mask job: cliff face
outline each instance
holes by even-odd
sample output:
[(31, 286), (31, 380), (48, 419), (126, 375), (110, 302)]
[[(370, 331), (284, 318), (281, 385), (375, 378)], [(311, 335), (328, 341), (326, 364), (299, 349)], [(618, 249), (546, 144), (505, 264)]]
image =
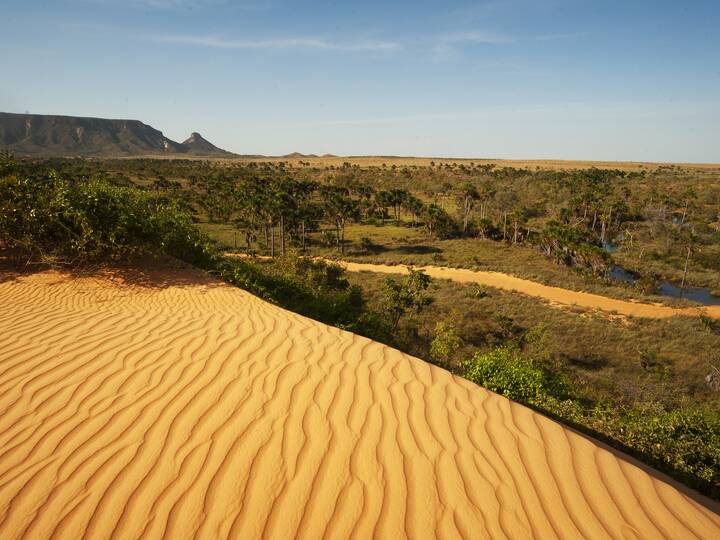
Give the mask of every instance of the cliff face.
[(103, 157), (126, 156), (173, 155), (189, 154), (194, 155), (233, 155), (220, 149), (200, 137), (205, 144), (200, 149), (193, 145), (184, 145), (171, 140), (164, 136), (162, 132), (137, 120), (119, 120), (49, 115), (0, 113), (0, 148), (6, 148), (19, 155), (56, 156), (84, 156)]

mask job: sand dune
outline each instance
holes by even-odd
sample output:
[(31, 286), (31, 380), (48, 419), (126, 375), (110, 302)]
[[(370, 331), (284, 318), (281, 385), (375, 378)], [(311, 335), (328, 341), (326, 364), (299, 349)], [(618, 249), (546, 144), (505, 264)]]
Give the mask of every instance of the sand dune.
[[(464, 283), (474, 283), (525, 294), (547, 300), (555, 304), (601, 310), (607, 312), (614, 312), (622, 315), (647, 318), (664, 318), (678, 315), (697, 316), (701, 314), (720, 320), (720, 306), (710, 306), (699, 308), (675, 308), (658, 304), (648, 304), (621, 300), (590, 293), (575, 291), (546, 285), (499, 272), (481, 271), (431, 266), (414, 266), (413, 268), (423, 270), (433, 278), (446, 279)], [(381, 273), (400, 274), (407, 274), (407, 266), (349, 262), (338, 262), (350, 271), (368, 271)]]
[(661, 538), (720, 538), (718, 506), (645, 467), (534, 412), (396, 350), (279, 309), (241, 291), (183, 270), (162, 275), (69, 278), (50, 272), (21, 277), (0, 284), (0, 538), (293, 538), (484, 538)]

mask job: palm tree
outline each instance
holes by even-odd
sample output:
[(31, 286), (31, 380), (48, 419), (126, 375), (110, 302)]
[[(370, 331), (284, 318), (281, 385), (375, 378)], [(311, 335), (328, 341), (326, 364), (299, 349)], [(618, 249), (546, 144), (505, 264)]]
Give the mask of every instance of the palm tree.
[(697, 192), (691, 187), (687, 187), (680, 196), (683, 201), (683, 207), (681, 220), (679, 225), (682, 227), (686, 220), (689, 208), (694, 202), (697, 198)]
[(513, 224), (513, 228), (514, 232), (513, 237), (513, 244), (516, 244), (518, 242), (519, 234), (521, 228), (527, 221), (527, 216), (524, 208), (518, 208), (513, 211), (510, 217)]
[(487, 207), (488, 203), (495, 195), (496, 191), (493, 185), (488, 181), (481, 185), (478, 194), (480, 201), (481, 201), (480, 218), (483, 219), (487, 217)]
[(463, 210), (463, 233), (465, 233), (467, 229), (470, 214), (476, 201), (480, 199), (480, 195), (474, 185), (468, 182), (460, 186), (460, 197)]
[(424, 208), (424, 204), (416, 197), (408, 193), (407, 197), (403, 201), (402, 205), (405, 210), (412, 215), (413, 227), (417, 225), (418, 216), (423, 212)]
[(324, 211), (328, 217), (334, 224), (336, 228), (336, 238), (338, 251), (344, 254), (344, 247), (345, 227), (348, 219), (359, 219), (359, 207), (358, 202), (350, 197), (347, 188), (332, 186), (324, 186), (321, 190), (321, 196), (323, 200)]
[(274, 229), (276, 217), (276, 202), (272, 188), (269, 182), (263, 179), (252, 177), (244, 182), (242, 190), (245, 205), (251, 214), (256, 218), (258, 223), (262, 223), (264, 231), (265, 246), (269, 251), (270, 256), (274, 258), (274, 242), (275, 238)]
[(389, 191), (384, 190), (376, 193), (375, 196), (375, 203), (381, 215), (381, 220), (384, 225), (387, 208), (393, 205), (393, 194)]
[(456, 226), (451, 217), (438, 205), (432, 203), (425, 207), (423, 217), (426, 228), (430, 236), (434, 236), (438, 238), (447, 238), (453, 236), (457, 231)]
[(393, 189), (389, 191), (390, 195), (390, 202), (394, 209), (395, 218), (396, 222), (400, 222), (400, 211), (401, 207), (410, 194), (406, 190), (400, 189)]

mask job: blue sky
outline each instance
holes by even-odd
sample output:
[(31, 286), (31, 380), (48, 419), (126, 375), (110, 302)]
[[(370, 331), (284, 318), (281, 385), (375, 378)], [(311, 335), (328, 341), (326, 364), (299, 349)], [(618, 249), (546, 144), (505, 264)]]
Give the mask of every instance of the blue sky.
[(219, 146), (241, 153), (283, 154), (288, 152), (479, 157), (591, 159), (720, 162), (720, 1), (602, 0), (374, 1), (353, 2), (266, 0), (56, 0), (5, 0), (0, 16), (0, 111), (140, 119), (179, 141), (197, 130)]

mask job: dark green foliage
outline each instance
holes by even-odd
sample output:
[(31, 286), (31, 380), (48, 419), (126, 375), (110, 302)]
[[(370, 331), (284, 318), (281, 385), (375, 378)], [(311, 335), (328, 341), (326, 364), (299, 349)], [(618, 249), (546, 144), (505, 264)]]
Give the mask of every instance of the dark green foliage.
[(546, 224), (534, 242), (545, 253), (559, 262), (571, 266), (577, 266), (588, 270), (595, 275), (605, 275), (609, 270), (611, 259), (609, 254), (599, 246), (596, 245), (597, 241), (590, 232), (585, 229), (570, 226), (557, 221), (551, 220)]
[(182, 258), (190, 253), (200, 241), (200, 236), (189, 217), (173, 202), (137, 188), (116, 186), (103, 179), (84, 180), (71, 183), (52, 172), (45, 177), (33, 179), (11, 175), (0, 178), (0, 238), (14, 254), (35, 262), (54, 264), (73, 264), (106, 260), (116, 260), (147, 253), (168, 253)]
[(12, 153), (6, 150), (0, 150), (0, 176), (8, 175), (14, 172), (17, 166), (17, 164)]
[(464, 363), (462, 371), (464, 377), (495, 392), (514, 400), (532, 404), (541, 403), (544, 398), (550, 396), (562, 399), (568, 397), (568, 386), (561, 379), (549, 371), (536, 364), (530, 359), (521, 354), (514, 346), (503, 346), (486, 353), (476, 353), (471, 360)]
[(559, 400), (550, 396), (535, 405), (557, 417), (622, 448), (646, 462), (680, 478), (688, 484), (715, 498), (720, 498), (720, 410), (711, 406), (689, 405), (668, 411), (655, 402), (631, 407), (620, 405), (611, 401), (585, 406), (578, 400)]
[(429, 234), (439, 239), (447, 239), (458, 235), (458, 229), (457, 225), (448, 213), (438, 205), (431, 204), (424, 209), (423, 218), (425, 222), (425, 226)]
[(702, 326), (706, 331), (720, 335), (720, 321), (711, 318), (701, 314), (699, 318)]

